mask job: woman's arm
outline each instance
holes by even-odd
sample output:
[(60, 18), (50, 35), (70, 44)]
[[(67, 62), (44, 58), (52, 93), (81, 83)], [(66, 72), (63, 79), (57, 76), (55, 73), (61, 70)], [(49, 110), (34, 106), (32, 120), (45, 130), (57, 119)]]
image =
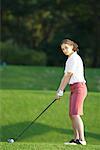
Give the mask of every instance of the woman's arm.
[(61, 94), (58, 94), (60, 91), (62, 93), (61, 96), (62, 94), (63, 96), (63, 92), (70, 79), (73, 73), (69, 72), (65, 73), (62, 79), (59, 87), (57, 91), (57, 96), (55, 97), (58, 99), (61, 97), (59, 95)]
[(62, 79), (59, 87), (58, 90), (60, 90), (64, 91), (64, 90), (70, 79), (72, 75), (72, 74), (73, 73), (69, 72), (65, 74), (64, 75)]

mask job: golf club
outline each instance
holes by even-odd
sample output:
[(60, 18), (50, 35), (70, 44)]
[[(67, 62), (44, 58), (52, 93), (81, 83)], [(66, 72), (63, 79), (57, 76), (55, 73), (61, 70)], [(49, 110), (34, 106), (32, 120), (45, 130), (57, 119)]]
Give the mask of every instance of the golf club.
[(28, 126), (27, 125), (24, 129), (15, 139), (11, 138), (7, 140), (9, 143), (13, 143), (19, 139), (22, 135), (34, 122), (47, 110), (57, 99), (55, 99), (41, 112)]

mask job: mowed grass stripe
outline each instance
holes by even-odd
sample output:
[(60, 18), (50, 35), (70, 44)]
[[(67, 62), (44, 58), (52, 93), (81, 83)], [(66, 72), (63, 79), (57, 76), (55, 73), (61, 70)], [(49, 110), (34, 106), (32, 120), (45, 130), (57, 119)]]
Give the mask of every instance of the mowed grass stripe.
[[(1, 115), (2, 113), (0, 120), (2, 120), (1, 123), (1, 132), (2, 134), (0, 138), (2, 141), (6, 141), (8, 137), (9, 138), (15, 138), (23, 129), (25, 127), (34, 119), (38, 116), (41, 111), (43, 111), (54, 98), (55, 92), (53, 91), (45, 91), (21, 90), (0, 90), (1, 100), (0, 98), (1, 110)], [(66, 92), (61, 100), (56, 102), (38, 119), (34, 125), (27, 130), (18, 142), (22, 142), (45, 143), (62, 143), (66, 141), (71, 139), (73, 134), (70, 120), (68, 116), (68, 104), (69, 92)], [(99, 131), (100, 124), (100, 120), (99, 116), (100, 112), (100, 109), (98, 109), (98, 106), (100, 106), (100, 93), (95, 93), (91, 92), (93, 93), (88, 93), (88, 96), (85, 102), (84, 109), (85, 114), (84, 115), (83, 119), (85, 124), (86, 135), (87, 141), (89, 144), (100, 144), (99, 140), (100, 138), (100, 129)]]
[(56, 144), (44, 143), (40, 144), (42, 143), (15, 143), (11, 144), (3, 143), (1, 144), (0, 145), (0, 149), (7, 150), (74, 150), (72, 149), (77, 150), (100, 150), (100, 145), (89, 145), (83, 146), (79, 145), (75, 146), (77, 145), (73, 146), (70, 146), (62, 144)]
[[(26, 66), (6, 66), (4, 67), (0, 66), (0, 89), (25, 89), (42, 90), (56, 90), (63, 75), (64, 70), (64, 66), (60, 67), (36, 67), (30, 66), (32, 67)], [(85, 74), (89, 91), (95, 91), (99, 92), (100, 90), (100, 69), (96, 69), (86, 68), (85, 70)], [(67, 89), (69, 89), (68, 87)]]

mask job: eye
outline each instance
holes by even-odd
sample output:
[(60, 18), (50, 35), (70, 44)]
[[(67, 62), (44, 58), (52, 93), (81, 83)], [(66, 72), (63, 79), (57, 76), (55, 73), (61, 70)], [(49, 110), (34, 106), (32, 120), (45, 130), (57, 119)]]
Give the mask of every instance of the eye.
[(65, 45), (65, 49), (68, 49), (67, 45), (66, 47)]

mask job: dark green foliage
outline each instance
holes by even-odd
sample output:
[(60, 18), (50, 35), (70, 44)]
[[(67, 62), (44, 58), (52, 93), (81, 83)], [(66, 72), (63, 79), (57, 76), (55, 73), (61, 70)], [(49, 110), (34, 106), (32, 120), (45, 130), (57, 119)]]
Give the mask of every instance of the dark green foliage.
[(35, 51), (31, 49), (29, 49), (25, 47), (20, 47), (16, 44), (14, 44), (7, 42), (0, 42), (0, 58), (1, 64), (5, 62), (5, 63), (9, 64), (18, 65), (22, 65), (20, 64), (25, 65), (46, 65), (47, 57), (46, 59), (46, 54), (44, 52), (40, 51)]
[[(47, 56), (47, 64), (50, 65), (62, 65), (62, 62), (59, 60), (63, 60), (63, 59), (62, 55), (57, 54), (57, 50), (58, 46), (59, 45), (61, 40), (65, 38), (70, 38), (74, 40), (79, 44), (80, 50), (80, 54), (83, 58), (85, 62), (86, 66), (93, 67), (100, 67), (100, 63), (99, 58), (100, 52), (99, 47), (100, 39), (99, 35), (100, 35), (100, 1), (90, 0), (85, 1), (81, 0), (27, 0), (29, 1), (23, 0), (13, 0), (5, 1), (7, 0), (2, 0), (2, 12), (1, 10), (2, 18), (2, 23), (1, 34), (2, 32), (1, 40), (4, 41), (10, 39), (12, 40), (19, 45), (25, 45), (30, 48), (34, 49), (43, 50), (46, 52)], [(57, 60), (55, 60), (55, 57), (57, 57)]]

